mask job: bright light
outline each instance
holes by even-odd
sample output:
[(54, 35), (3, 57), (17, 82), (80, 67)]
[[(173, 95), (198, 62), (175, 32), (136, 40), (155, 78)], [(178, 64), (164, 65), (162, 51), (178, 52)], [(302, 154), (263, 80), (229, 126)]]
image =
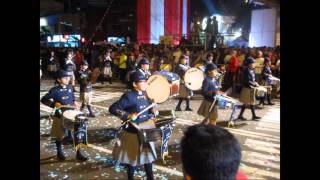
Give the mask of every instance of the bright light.
[(52, 38), (48, 36), (47, 39), (49, 43), (49, 39), (50, 41), (51, 42), (68, 42), (66, 41), (71, 42), (76, 42), (80, 39), (81, 41), (81, 36), (78, 34), (73, 34), (69, 35), (53, 35)]
[(83, 43), (85, 42), (85, 38), (82, 37), (81, 40), (82, 44)]
[(60, 42), (60, 35), (54, 35), (53, 38), (52, 42)]
[[(215, 16), (218, 23), (218, 26), (220, 30), (223, 22), (222, 17), (222, 16), (218, 14), (214, 14), (209, 17), (209, 18), (213, 19), (214, 15)], [(202, 20), (202, 24), (201, 25), (203, 30), (206, 29), (208, 21), (208, 17), (206, 17)]]
[(202, 20), (202, 24), (201, 25), (203, 30), (205, 30), (207, 26), (207, 24), (208, 18), (206, 17)]
[(197, 24), (200, 25), (200, 21), (198, 21)]
[(240, 37), (242, 35), (240, 34), (242, 33), (238, 32), (233, 33), (235, 34), (235, 37)]
[(40, 26), (47, 26), (48, 24), (47, 19), (43, 18), (40, 18)]
[(211, 16), (210, 17), (212, 20), (215, 15), (217, 21), (219, 25), (223, 22), (222, 17), (222, 16), (218, 14), (214, 14)]
[(240, 28), (239, 27), (238, 31), (235, 32), (234, 35), (235, 33), (235, 38), (237, 38), (241, 36), (242, 34), (242, 29)]

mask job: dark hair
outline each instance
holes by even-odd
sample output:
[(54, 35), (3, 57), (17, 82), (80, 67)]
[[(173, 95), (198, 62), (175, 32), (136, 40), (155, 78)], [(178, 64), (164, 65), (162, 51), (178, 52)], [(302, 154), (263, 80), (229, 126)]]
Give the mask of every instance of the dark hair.
[(207, 56), (208, 59), (211, 55), (213, 58), (213, 53), (208, 53)]
[(209, 125), (197, 124), (188, 128), (183, 137), (181, 143), (181, 155), (183, 168), (185, 173), (191, 176), (192, 180), (218, 180), (222, 179), (227, 180), (234, 180), (238, 170), (240, 164), (241, 156), (241, 148), (239, 143), (235, 137), (231, 133), (224, 129), (217, 126)]

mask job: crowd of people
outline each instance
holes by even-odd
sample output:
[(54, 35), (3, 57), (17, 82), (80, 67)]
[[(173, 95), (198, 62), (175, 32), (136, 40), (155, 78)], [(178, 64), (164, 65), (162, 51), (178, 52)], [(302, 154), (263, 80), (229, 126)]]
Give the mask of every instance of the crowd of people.
[[(162, 45), (141, 45), (134, 44), (123, 46), (110, 45), (97, 47), (90, 49), (67, 49), (63, 48), (41, 49), (41, 66), (48, 76), (55, 78), (58, 85), (54, 87), (41, 99), (42, 103), (50, 107), (73, 106), (82, 109), (87, 106), (90, 118), (95, 116), (91, 109), (92, 89), (92, 83), (108, 81), (110, 84), (116, 80), (126, 84), (129, 90), (109, 107), (109, 112), (118, 117), (127, 125), (119, 135), (120, 142), (116, 143), (112, 154), (115, 160), (128, 166), (128, 179), (133, 179), (135, 167), (144, 165), (148, 179), (153, 179), (152, 163), (157, 159), (153, 142), (143, 143), (139, 140), (139, 131), (132, 123), (140, 124), (154, 119), (159, 112), (154, 108), (142, 111), (153, 102), (146, 96), (146, 81), (153, 72), (163, 70), (176, 73), (180, 78), (179, 101), (175, 110), (182, 111), (181, 104), (185, 99), (186, 103), (186, 111), (193, 111), (190, 103), (193, 92), (186, 85), (183, 79), (185, 72), (191, 67), (203, 68), (205, 76), (201, 89), (204, 99), (197, 112), (205, 118), (201, 124), (189, 127), (182, 141), (182, 160), (186, 179), (233, 179), (242, 175), (237, 174), (241, 157), (241, 149), (236, 139), (228, 132), (216, 126), (218, 115), (218, 109), (214, 99), (218, 95), (224, 95), (226, 90), (231, 89), (233, 93), (237, 92), (237, 87), (241, 86), (240, 100), (243, 104), (238, 119), (247, 120), (242, 116), (246, 108), (250, 107), (252, 114), (252, 120), (261, 119), (255, 113), (255, 104), (254, 89), (262, 85), (271, 87), (269, 80), (270, 76), (280, 77), (280, 48), (270, 48), (266, 47), (254, 48), (224, 47), (206, 51), (201, 48), (169, 47)], [(58, 160), (66, 160), (61, 145), (64, 137), (75, 138), (70, 135), (70, 130), (66, 130), (61, 124), (61, 111), (55, 114), (51, 135), (56, 138), (57, 156)], [(74, 99), (75, 83), (80, 83), (81, 105)], [(268, 88), (268, 93), (260, 99), (259, 104), (265, 105), (264, 100), (267, 99), (269, 105), (274, 105), (271, 101), (271, 88)], [(84, 161), (88, 159), (81, 152), (81, 145), (77, 150), (76, 159)], [(200, 163), (207, 164), (211, 168), (203, 167)], [(185, 154), (190, 154), (193, 158), (188, 158)], [(143, 113), (138, 115), (138, 111)], [(193, 168), (195, 164), (199, 166)]]
[(250, 56), (254, 58), (256, 62), (256, 75), (259, 82), (261, 81), (261, 74), (264, 64), (264, 59), (269, 57), (272, 74), (277, 77), (280, 77), (280, 47), (273, 48), (267, 47), (252, 48), (232, 47), (220, 47), (205, 51), (203, 47), (181, 47), (183, 46), (170, 47), (163, 45), (141, 45), (133, 44), (123, 46), (117, 45), (95, 46), (91, 48), (64, 48), (44, 47), (40, 49), (41, 65), (43, 74), (46, 74), (53, 77), (55, 72), (66, 64), (66, 56), (70, 55), (74, 64), (76, 65), (77, 70), (79, 70), (81, 61), (85, 60), (89, 63), (89, 67), (91, 70), (98, 69), (100, 73), (98, 81), (103, 82), (107, 81), (112, 82), (112, 79), (120, 79), (123, 83), (128, 82), (127, 72), (133, 71), (141, 59), (145, 58), (150, 61), (150, 71), (152, 72), (161, 70), (174, 71), (175, 66), (179, 64), (179, 59), (182, 55), (187, 57), (187, 65), (192, 67), (196, 66), (197, 67), (208, 64), (206, 63), (211, 61), (226, 72), (225, 85), (228, 88), (234, 84), (238, 84), (241, 82), (241, 78), (243, 67), (245, 66), (244, 61)]

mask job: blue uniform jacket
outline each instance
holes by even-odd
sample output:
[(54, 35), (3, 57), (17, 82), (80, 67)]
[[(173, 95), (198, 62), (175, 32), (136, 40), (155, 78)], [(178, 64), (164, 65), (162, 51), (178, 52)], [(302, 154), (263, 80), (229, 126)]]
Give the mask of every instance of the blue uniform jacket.
[(180, 64), (179, 64), (175, 67), (174, 72), (179, 75), (182, 80), (184, 79), (184, 76), (186, 72), (190, 67), (186, 65)]
[(80, 88), (80, 92), (91, 92), (92, 90), (92, 84), (90, 79), (91, 77), (91, 71), (87, 70), (86, 71), (80, 70), (79, 73), (79, 80)]
[(213, 102), (214, 100), (214, 98), (216, 94), (219, 90), (220, 83), (214, 78), (211, 77), (206, 75), (206, 76), (203, 82), (202, 87), (202, 94), (206, 100), (211, 101), (209, 102)]
[(257, 86), (255, 84), (255, 71), (254, 69), (250, 69), (249, 67), (244, 70), (243, 79), (243, 86), (249, 88)]
[[(145, 92), (141, 92), (141, 94), (135, 90), (129, 90), (127, 93), (123, 94), (119, 100), (112, 104), (109, 108), (109, 112), (114, 115), (118, 117), (122, 120), (124, 121), (128, 120), (128, 115), (134, 113), (138, 113), (144, 109), (152, 103), (148, 100)], [(134, 122), (136, 123), (140, 123), (149, 120), (149, 119), (154, 117), (154, 115), (151, 110), (145, 112), (139, 116), (138, 117)], [(136, 129), (130, 125), (124, 129), (129, 132), (136, 132)]]
[(56, 102), (60, 103), (62, 105), (74, 105), (75, 98), (73, 90), (73, 88), (71, 85), (67, 85), (64, 89), (61, 85), (59, 85), (50, 89), (48, 93), (41, 98), (41, 102), (46, 105), (50, 107), (54, 108)]
[(266, 81), (270, 81), (269, 78), (269, 76), (267, 76), (272, 74), (271, 68), (266, 66), (265, 66), (262, 71), (262, 79)]

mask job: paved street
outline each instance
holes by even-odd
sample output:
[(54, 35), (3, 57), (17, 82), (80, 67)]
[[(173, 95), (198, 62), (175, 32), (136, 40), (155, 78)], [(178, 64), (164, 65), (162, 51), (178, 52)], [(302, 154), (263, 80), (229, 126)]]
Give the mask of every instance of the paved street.
[[(72, 144), (64, 145), (65, 152), (67, 160), (63, 162), (58, 162), (55, 156), (56, 152), (54, 141), (50, 139), (51, 120), (44, 116), (51, 114), (52, 109), (40, 104), (41, 116), (45, 117), (40, 119), (40, 148), (41, 152), (40, 157), (40, 173), (41, 179), (81, 179), (85, 180), (98, 179), (126, 179), (126, 171), (123, 166), (114, 163), (111, 157), (112, 148), (115, 141), (110, 135), (113, 129), (120, 126), (121, 120), (114, 116), (109, 114), (108, 107), (122, 95), (125, 90), (125, 86), (118, 82), (116, 82), (111, 85), (107, 83), (102, 85), (98, 83), (94, 85), (93, 98), (93, 108), (97, 117), (95, 118), (90, 118), (88, 129), (88, 138), (91, 146), (85, 150), (89, 157), (89, 160), (85, 162), (79, 162), (75, 160), (75, 153)], [(259, 121), (246, 121), (242, 125), (228, 128), (226, 121), (230, 118), (231, 109), (219, 109), (219, 118), (218, 125), (225, 128), (236, 136), (240, 142), (242, 147), (242, 160), (240, 168), (250, 179), (280, 179), (280, 103), (278, 99), (274, 99), (276, 105), (272, 106), (266, 106), (262, 109), (256, 110), (258, 116), (264, 117)], [(182, 167), (180, 159), (180, 140), (185, 129), (189, 126), (201, 122), (203, 118), (196, 113), (202, 100), (201, 95), (195, 95), (191, 103), (193, 110), (192, 112), (183, 111), (176, 113), (177, 118), (174, 124), (173, 134), (169, 142), (169, 155), (171, 156), (165, 165), (160, 159), (155, 163), (154, 172), (156, 179), (182, 179)], [(159, 106), (160, 110), (169, 110), (174, 109), (177, 103), (177, 99), (170, 99)], [(41, 85), (40, 92), (40, 98), (54, 85), (52, 80), (44, 80)], [(134, 176), (138, 179), (143, 179), (145, 174), (143, 169), (139, 169)], [(247, 108), (243, 116), (251, 120), (251, 111)], [(160, 144), (157, 143), (158, 154), (160, 154)], [(79, 88), (77, 87), (78, 92), (75, 93), (77, 98), (79, 98)], [(184, 101), (181, 108), (185, 108)], [(87, 113), (86, 108), (83, 112)]]

